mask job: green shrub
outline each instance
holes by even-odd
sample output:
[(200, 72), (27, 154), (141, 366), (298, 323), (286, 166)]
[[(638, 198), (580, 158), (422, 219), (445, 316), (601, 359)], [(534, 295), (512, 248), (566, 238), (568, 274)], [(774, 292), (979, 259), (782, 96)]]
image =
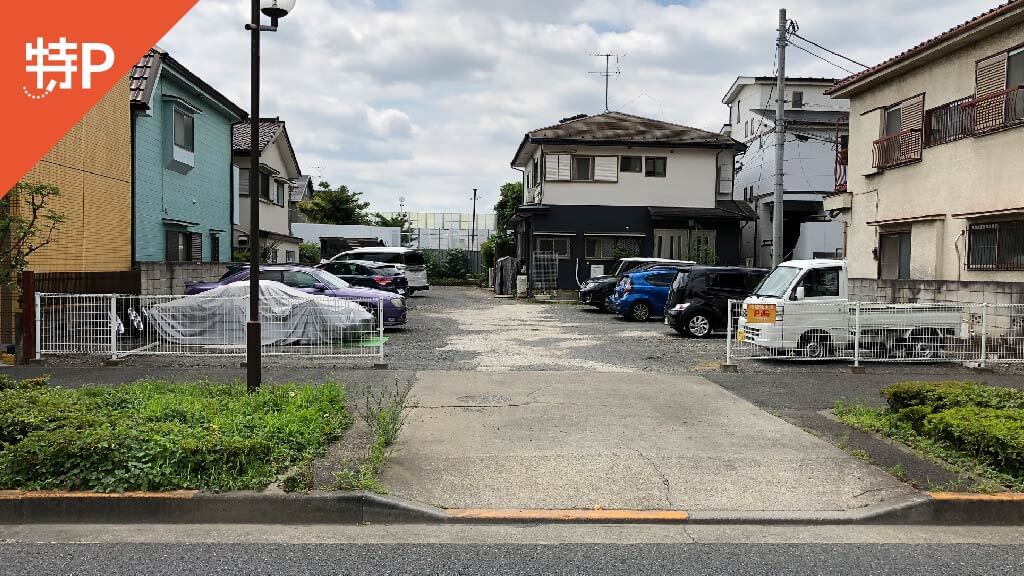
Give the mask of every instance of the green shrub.
[(994, 408), (1024, 408), (1024, 390), (991, 387), (972, 382), (907, 382), (891, 385), (881, 391), (892, 411), (898, 413), (902, 410), (912, 407), (928, 407), (932, 413), (952, 408), (971, 406)]
[(145, 381), (117, 387), (90, 387), (74, 390), (51, 388), (8, 389), (0, 393), (0, 489), (73, 489), (107, 491), (201, 488), (220, 490), (263, 488), (284, 470), (319, 453), (351, 423), (345, 408), (344, 390), (336, 384), (303, 387), (294, 385), (266, 386), (250, 396), (242, 385), (220, 385), (204, 383), (173, 384), (159, 381)]
[(301, 243), (299, 246), (299, 262), (302, 264), (314, 265), (319, 264), (322, 258), (320, 245), (312, 243)]
[(932, 414), (925, 419), (925, 430), (929, 435), (948, 442), (961, 449), (992, 460), (995, 465), (1014, 476), (1024, 473), (1024, 409), (998, 409), (978, 407), (959, 407)]

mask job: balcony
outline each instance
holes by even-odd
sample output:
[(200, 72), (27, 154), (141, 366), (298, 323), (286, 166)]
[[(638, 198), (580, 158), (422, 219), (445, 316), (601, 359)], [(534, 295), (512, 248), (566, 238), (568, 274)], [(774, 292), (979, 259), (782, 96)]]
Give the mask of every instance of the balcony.
[(918, 129), (908, 129), (881, 138), (873, 142), (873, 167), (877, 169), (886, 169), (920, 161), (922, 153), (922, 131)]
[(1024, 124), (1024, 90), (1018, 87), (997, 92), (980, 98), (966, 97), (947, 103), (927, 111), (925, 117), (926, 134), (925, 139), (925, 147), (931, 147), (966, 138), (979, 136)]

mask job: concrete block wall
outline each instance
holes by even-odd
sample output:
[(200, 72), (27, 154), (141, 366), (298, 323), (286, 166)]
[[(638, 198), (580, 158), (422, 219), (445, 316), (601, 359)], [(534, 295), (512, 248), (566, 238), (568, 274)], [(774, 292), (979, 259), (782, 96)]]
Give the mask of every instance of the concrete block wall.
[(137, 264), (141, 274), (141, 295), (179, 295), (184, 293), (186, 281), (206, 282), (217, 281), (227, 270), (225, 263), (167, 262), (142, 262)]
[(977, 305), (984, 304), (996, 305), (989, 309), (987, 323), (993, 331), (1002, 331), (1010, 328), (1014, 320), (1024, 314), (1024, 283), (1016, 282), (1001, 282), (898, 280), (850, 279), (849, 284), (850, 299), (863, 302), (908, 303), (944, 303)]

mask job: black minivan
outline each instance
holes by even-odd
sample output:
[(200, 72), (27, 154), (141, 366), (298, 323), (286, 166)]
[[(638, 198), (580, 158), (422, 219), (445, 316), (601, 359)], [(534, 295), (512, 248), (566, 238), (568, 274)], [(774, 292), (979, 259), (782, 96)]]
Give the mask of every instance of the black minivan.
[(715, 330), (723, 330), (726, 326), (728, 315), (728, 301), (733, 300), (741, 300), (750, 295), (768, 273), (767, 269), (735, 267), (699, 267), (677, 274), (669, 294), (664, 315), (665, 323), (681, 334), (699, 338), (709, 337)]

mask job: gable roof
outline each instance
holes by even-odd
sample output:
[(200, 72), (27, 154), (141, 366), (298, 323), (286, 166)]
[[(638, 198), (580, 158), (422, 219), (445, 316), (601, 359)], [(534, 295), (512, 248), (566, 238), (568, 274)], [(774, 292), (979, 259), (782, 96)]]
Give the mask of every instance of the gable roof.
[(301, 202), (311, 197), (314, 193), (311, 176), (307, 175), (302, 175), (291, 180), (292, 188), (290, 195), (290, 201), (295, 202)]
[[(840, 80), (831, 88), (826, 90), (826, 94), (835, 95), (841, 92), (846, 93), (857, 84), (880, 76), (898, 66), (911, 63), (912, 60), (929, 55), (930, 51), (942, 52), (932, 55), (937, 57), (958, 47), (953, 45), (955, 41), (973, 32), (979, 32), (997, 24), (1007, 27), (1024, 21), (1024, 0), (1010, 0), (913, 47), (874, 66)], [(998, 32), (999, 28), (991, 29), (992, 33)]]
[[(261, 118), (259, 122), (258, 143), (261, 156), (268, 146), (279, 138), (283, 138), (289, 155), (284, 159), (293, 163), (296, 174), (301, 174), (296, 155), (289, 138), (285, 122), (276, 117), (272, 118)], [(233, 154), (248, 156), (250, 151), (251, 131), (250, 121), (236, 123), (232, 127), (232, 150)]]
[[(736, 99), (739, 91), (745, 86), (759, 84), (775, 84), (778, 78), (774, 76), (738, 76), (721, 100), (723, 104), (729, 104)], [(802, 86), (821, 86), (824, 90), (838, 82), (836, 78), (814, 77), (793, 77), (787, 76), (786, 81), (787, 85)]]
[(167, 67), (198, 90), (202, 92), (205, 97), (218, 104), (237, 119), (244, 119), (248, 117), (248, 113), (207, 83), (197, 76), (176, 60), (166, 51), (158, 47), (153, 47), (145, 53), (132, 68), (129, 75), (130, 106), (134, 109), (145, 110), (149, 109), (152, 96), (163, 67)]
[[(742, 144), (724, 135), (677, 124), (616, 112), (606, 112), (534, 130), (526, 133), (512, 161), (512, 167), (524, 166), (532, 152), (539, 144), (572, 144), (594, 146), (629, 146), (687, 148), (742, 149)], [(525, 150), (531, 152), (524, 155)]]

